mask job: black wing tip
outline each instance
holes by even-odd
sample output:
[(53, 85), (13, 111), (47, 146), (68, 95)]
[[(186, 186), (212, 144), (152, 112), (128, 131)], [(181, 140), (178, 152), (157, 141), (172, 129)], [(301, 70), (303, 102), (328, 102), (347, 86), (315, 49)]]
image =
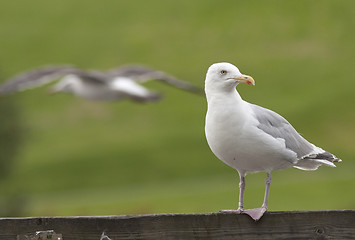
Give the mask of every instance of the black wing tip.
[(343, 161), (339, 158), (338, 158), (334, 155), (326, 151), (323, 152), (315, 154), (311, 154), (311, 155), (305, 157), (305, 159), (315, 159), (326, 160), (330, 162), (341, 162)]
[(204, 89), (193, 84), (189, 82), (173, 76), (165, 72), (159, 71), (155, 71), (154, 73), (153, 71), (150, 77), (153, 79), (159, 80), (163, 82), (167, 83), (176, 87), (180, 89), (188, 91), (194, 93), (198, 95), (204, 96), (205, 94)]

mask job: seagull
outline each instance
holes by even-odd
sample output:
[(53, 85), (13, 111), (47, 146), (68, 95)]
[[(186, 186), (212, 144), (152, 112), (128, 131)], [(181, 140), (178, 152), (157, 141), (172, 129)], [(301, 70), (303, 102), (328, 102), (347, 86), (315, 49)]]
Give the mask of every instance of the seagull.
[[(257, 222), (268, 209), (268, 200), (271, 181), (271, 171), (285, 169), (290, 167), (294, 167), (303, 170), (315, 170), (322, 165), (335, 167), (334, 162), (340, 162), (341, 160), (332, 154), (316, 146), (309, 142), (300, 135), (286, 119), (273, 111), (247, 102), (243, 100), (236, 89), (238, 83), (245, 83), (249, 85), (255, 85), (254, 79), (250, 76), (241, 74), (237, 67), (229, 63), (222, 62), (213, 64), (209, 67), (206, 75), (205, 84), (205, 90), (208, 106), (205, 122), (205, 133), (208, 144), (213, 153), (223, 162), (238, 171), (240, 179), (239, 188), (239, 204), (237, 210), (222, 210), (223, 213), (229, 211), (247, 214)], [(266, 172), (267, 176), (265, 181), (266, 185), (264, 200), (261, 208), (249, 209), (244, 209), (244, 203), (245, 177), (247, 173), (253, 173), (256, 172)]]
[(108, 71), (84, 70), (69, 66), (48, 66), (42, 67), (19, 74), (0, 87), (0, 95), (4, 95), (12, 92), (35, 88), (56, 80), (60, 77), (60, 81), (53, 86), (49, 93), (63, 92), (72, 94), (78, 97), (90, 100), (105, 101), (116, 101), (126, 99), (141, 102), (147, 102), (159, 100), (161, 95), (142, 86), (141, 83), (153, 80), (158, 80), (175, 87), (195, 93), (202, 94), (203, 90), (187, 82), (181, 80), (162, 72), (144, 66), (136, 65), (126, 65)]

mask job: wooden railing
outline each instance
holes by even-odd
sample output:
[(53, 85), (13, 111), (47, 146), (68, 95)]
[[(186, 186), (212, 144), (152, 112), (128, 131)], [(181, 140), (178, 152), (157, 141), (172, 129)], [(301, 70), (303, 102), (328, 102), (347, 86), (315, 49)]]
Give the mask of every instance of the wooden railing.
[(78, 240), (82, 239), (89, 240), (144, 239), (227, 239), (333, 239), (355, 239), (355, 210), (344, 210), (341, 211), (268, 212), (257, 222), (253, 221), (249, 216), (241, 214), (225, 213), (172, 214), (140, 215), (99, 216), (77, 217), (40, 217), (18, 218), (0, 218), (0, 239), (5, 240), (9, 239), (28, 240), (49, 239)]

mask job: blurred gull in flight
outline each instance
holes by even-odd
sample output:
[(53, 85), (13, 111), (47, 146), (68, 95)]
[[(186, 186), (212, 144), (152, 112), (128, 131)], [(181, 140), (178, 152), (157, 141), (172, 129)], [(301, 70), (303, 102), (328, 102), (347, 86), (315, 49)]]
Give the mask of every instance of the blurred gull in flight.
[[(267, 210), (268, 206), (268, 199), (271, 180), (271, 171), (285, 169), (289, 167), (293, 167), (304, 170), (315, 170), (321, 165), (335, 167), (334, 162), (342, 161), (332, 154), (316, 146), (306, 140), (296, 131), (288, 121), (278, 114), (265, 108), (247, 102), (242, 99), (236, 89), (236, 86), (240, 83), (255, 84), (254, 79), (249, 76), (241, 74), (237, 67), (229, 63), (217, 63), (210, 66), (207, 72), (205, 83), (205, 90), (208, 106), (205, 125), (205, 132), (208, 143), (213, 153), (221, 160), (225, 163), (238, 171), (240, 178), (240, 182), (239, 205), (238, 210), (228, 210), (247, 214), (255, 220), (259, 220)], [(251, 209), (244, 209), (243, 198), (244, 200), (245, 179), (246, 173), (251, 172), (260, 172), (260, 170), (267, 173), (264, 201), (261, 208)]]
[(146, 102), (159, 100), (161, 95), (144, 87), (139, 84), (152, 80), (158, 80), (175, 87), (195, 93), (201, 94), (201, 89), (187, 82), (181, 80), (162, 72), (138, 65), (126, 65), (108, 71), (86, 70), (79, 69), (71, 66), (49, 66), (43, 67), (19, 74), (11, 79), (0, 87), (0, 95), (4, 95), (16, 91), (20, 91), (37, 87), (61, 78), (59, 82), (53, 86), (50, 93), (63, 92), (70, 93), (78, 97), (91, 100), (106, 101), (114, 101), (128, 99), (140, 102)]

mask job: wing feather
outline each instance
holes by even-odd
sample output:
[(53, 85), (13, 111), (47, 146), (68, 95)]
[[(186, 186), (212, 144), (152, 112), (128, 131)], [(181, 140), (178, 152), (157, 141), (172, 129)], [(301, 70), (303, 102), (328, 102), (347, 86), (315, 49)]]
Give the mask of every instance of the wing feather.
[(252, 109), (254, 112), (256, 117), (259, 122), (258, 128), (275, 138), (280, 138), (285, 140), (286, 147), (296, 153), (298, 158), (301, 158), (308, 155), (312, 153), (314, 149), (314, 145), (310, 143), (299, 134), (287, 120), (278, 114), (268, 109), (261, 107), (257, 105), (251, 104)]
[(82, 79), (83, 81), (87, 81), (93, 83), (101, 83), (107, 80), (106, 74), (98, 71), (87, 71), (76, 68), (71, 66), (64, 65), (62, 66), (45, 66), (21, 73), (8, 80), (7, 82), (0, 87), (0, 95), (4, 95), (16, 91), (20, 91), (37, 87), (41, 86), (50, 82), (54, 81), (67, 75), (75, 75)]
[(168, 74), (164, 72), (155, 70), (144, 66), (138, 65), (125, 65), (111, 70), (107, 73), (112, 77), (125, 77), (130, 78), (136, 82), (141, 83), (153, 80), (158, 80), (165, 83), (175, 87), (193, 92), (202, 94), (204, 90), (188, 82), (179, 79)]
[[(255, 114), (255, 116), (259, 122), (258, 128), (275, 138), (280, 138), (285, 140), (286, 147), (296, 153), (300, 164), (307, 164), (307, 160), (311, 162), (317, 162), (331, 166), (335, 166), (332, 162), (340, 162), (341, 160), (332, 154), (322, 149), (317, 147), (309, 142), (301, 136), (287, 120), (278, 114), (268, 109), (258, 106), (259, 105), (250, 104), (251, 107)], [(316, 170), (317, 165), (311, 164)]]

